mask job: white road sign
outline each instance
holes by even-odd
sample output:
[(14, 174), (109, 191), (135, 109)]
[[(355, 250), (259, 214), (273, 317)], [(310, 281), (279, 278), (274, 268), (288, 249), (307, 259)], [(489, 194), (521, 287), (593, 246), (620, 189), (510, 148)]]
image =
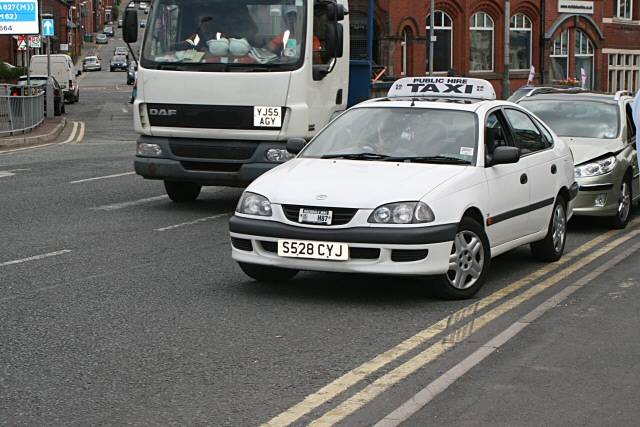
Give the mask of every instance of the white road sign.
[(33, 34), (39, 34), (39, 21), (38, 0), (0, 0), (0, 35)]

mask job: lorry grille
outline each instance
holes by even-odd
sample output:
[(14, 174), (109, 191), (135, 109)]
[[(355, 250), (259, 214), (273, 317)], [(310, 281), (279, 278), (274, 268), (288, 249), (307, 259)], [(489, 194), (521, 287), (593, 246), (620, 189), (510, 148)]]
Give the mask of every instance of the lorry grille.
[[(266, 127), (254, 126), (254, 106), (199, 105), (181, 104), (147, 104), (147, 110), (151, 126), (206, 129), (258, 130), (280, 131), (281, 127)], [(284, 123), (286, 108), (281, 108), (281, 116)]]
[(236, 141), (216, 141), (218, 142), (186, 140), (187, 141), (170, 140), (170, 146), (171, 150), (174, 155), (182, 158), (205, 159), (232, 160), (247, 160), (251, 158), (257, 149), (257, 143)]
[(327, 210), (332, 211), (332, 225), (344, 225), (350, 222), (358, 210), (359, 209), (345, 208), (319, 207), (292, 205), (282, 205), (284, 213), (288, 220), (294, 222), (298, 222), (300, 209), (303, 208), (308, 209)]

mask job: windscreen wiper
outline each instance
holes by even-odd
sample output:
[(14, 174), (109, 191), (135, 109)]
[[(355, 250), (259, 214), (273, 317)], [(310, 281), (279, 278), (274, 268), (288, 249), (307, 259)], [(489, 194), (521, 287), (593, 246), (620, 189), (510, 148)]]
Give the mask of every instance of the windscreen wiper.
[(333, 154), (328, 154), (321, 157), (323, 159), (336, 159), (340, 158), (350, 160), (387, 160), (390, 156), (374, 153), (367, 152), (363, 153), (355, 153)]
[(472, 163), (467, 160), (462, 159), (450, 156), (445, 156), (440, 155), (436, 156), (414, 156), (392, 157), (388, 157), (383, 160), (393, 162), (405, 162), (428, 163), (458, 164), (468, 165)]

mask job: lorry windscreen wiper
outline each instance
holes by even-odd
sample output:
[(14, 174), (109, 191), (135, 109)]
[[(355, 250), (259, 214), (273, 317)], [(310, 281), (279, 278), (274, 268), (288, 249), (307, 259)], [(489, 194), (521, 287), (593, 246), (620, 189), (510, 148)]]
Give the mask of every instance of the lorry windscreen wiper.
[(333, 154), (328, 154), (321, 157), (323, 159), (336, 159), (340, 158), (350, 160), (385, 160), (389, 158), (389, 156), (375, 153), (365, 152), (363, 153), (355, 153)]
[(389, 157), (385, 158), (385, 161), (394, 162), (405, 162), (428, 163), (460, 164), (468, 165), (472, 163), (470, 161), (450, 156), (436, 155), (438, 156), (413, 156), (393, 157)]

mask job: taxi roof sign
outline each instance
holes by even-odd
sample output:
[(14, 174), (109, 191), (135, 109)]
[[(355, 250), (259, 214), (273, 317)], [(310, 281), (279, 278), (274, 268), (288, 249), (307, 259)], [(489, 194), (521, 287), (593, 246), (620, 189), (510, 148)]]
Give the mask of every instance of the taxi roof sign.
[(495, 91), (491, 83), (485, 80), (481, 79), (458, 77), (409, 77), (400, 79), (393, 83), (388, 93), (388, 97), (417, 97), (421, 96), (436, 97), (444, 97), (467, 98), (489, 100), (495, 100), (496, 96)]

